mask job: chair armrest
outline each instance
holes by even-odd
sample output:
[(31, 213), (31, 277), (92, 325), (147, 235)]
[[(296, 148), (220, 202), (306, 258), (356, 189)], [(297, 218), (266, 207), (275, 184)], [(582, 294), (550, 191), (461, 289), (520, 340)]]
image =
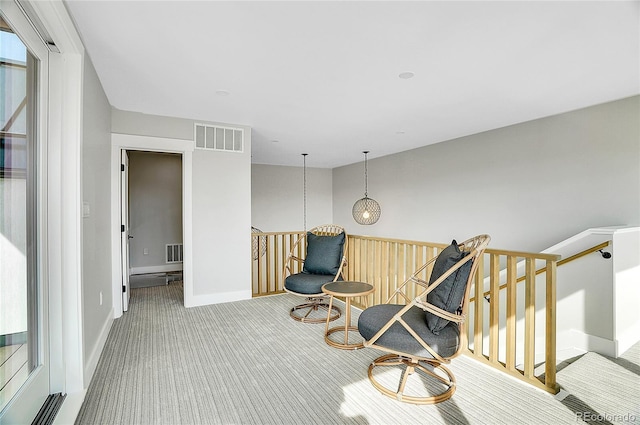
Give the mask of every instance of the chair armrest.
[(294, 260), (300, 263), (303, 263), (304, 261), (304, 260), (298, 257), (294, 256), (290, 256), (289, 259), (290, 260)]
[(464, 323), (466, 320), (466, 315), (461, 314), (451, 313), (436, 306), (420, 299), (416, 299), (415, 304), (422, 309), (445, 319), (451, 321), (458, 323)]
[(428, 286), (428, 282), (418, 277), (417, 276), (423, 272), (427, 267), (436, 261), (437, 255), (424, 264), (418, 269), (398, 287), (384, 303), (387, 304), (391, 303), (396, 296), (400, 296), (404, 299), (406, 303), (410, 303), (412, 301), (406, 294), (404, 290), (405, 286), (409, 283), (412, 282), (426, 289), (419, 294), (422, 295), (427, 290)]
[(282, 276), (283, 281), (288, 275), (292, 275), (293, 273), (293, 267), (292, 261), (298, 262), (296, 263), (300, 264), (304, 264), (304, 260), (298, 257), (291, 255), (289, 255), (284, 264), (284, 266)]

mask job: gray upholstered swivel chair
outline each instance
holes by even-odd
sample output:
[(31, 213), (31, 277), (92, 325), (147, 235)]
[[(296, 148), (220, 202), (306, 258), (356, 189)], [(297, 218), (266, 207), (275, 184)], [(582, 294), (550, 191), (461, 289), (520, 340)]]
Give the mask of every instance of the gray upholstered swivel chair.
[[(347, 235), (343, 227), (335, 225), (324, 225), (313, 228), (295, 242), (285, 262), (283, 274), (285, 291), (306, 298), (306, 302), (293, 307), (290, 312), (290, 316), (296, 320), (308, 323), (326, 323), (329, 306), (326, 300), (326, 296), (321, 289), (324, 284), (343, 279), (342, 273), (346, 263)], [(340, 317), (341, 312), (338, 307), (332, 305), (330, 321)]]
[[(370, 364), (368, 373), (371, 383), (382, 393), (403, 402), (418, 404), (433, 404), (449, 399), (455, 391), (455, 376), (444, 365), (459, 354), (467, 342), (464, 324), (471, 285), (483, 253), (490, 240), (489, 235), (481, 235), (459, 244), (454, 241), (435, 258), (421, 267), (395, 291), (386, 303), (370, 307), (361, 313), (358, 323), (358, 329), (365, 341), (363, 346), (375, 348), (388, 353), (376, 359)], [(397, 387), (382, 376), (382, 371), (397, 367), (404, 368)], [(407, 284), (417, 284), (416, 297), (412, 299), (407, 295)], [(428, 281), (418, 278), (432, 263), (433, 267)], [(407, 304), (391, 304), (395, 299)]]

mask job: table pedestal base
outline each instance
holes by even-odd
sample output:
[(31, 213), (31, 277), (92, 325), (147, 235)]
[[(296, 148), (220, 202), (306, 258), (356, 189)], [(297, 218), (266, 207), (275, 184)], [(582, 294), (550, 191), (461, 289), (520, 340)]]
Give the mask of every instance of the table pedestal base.
[[(358, 343), (348, 343), (348, 333), (345, 339), (345, 343), (337, 342), (329, 338), (331, 335), (337, 332), (345, 332), (345, 328), (343, 326), (339, 326), (330, 329), (326, 331), (325, 336), (325, 342), (329, 345), (336, 348), (347, 350), (354, 350), (365, 347), (362, 342)], [(347, 331), (358, 331), (358, 328), (354, 326), (348, 326)]]
[[(358, 332), (358, 328), (351, 325), (351, 302), (352, 298), (360, 296), (366, 296), (374, 292), (374, 287), (367, 283), (351, 281), (337, 281), (325, 284), (322, 288), (323, 292), (330, 296), (329, 307), (329, 312), (333, 306), (334, 297), (344, 297), (345, 301), (345, 321), (344, 325), (334, 327), (329, 329), (330, 316), (328, 314), (325, 329), (325, 342), (329, 345), (336, 348), (347, 350), (353, 350), (364, 347), (363, 342), (357, 343), (349, 343), (349, 332), (352, 331)], [(338, 342), (330, 339), (330, 335), (337, 332), (344, 332), (344, 342)]]

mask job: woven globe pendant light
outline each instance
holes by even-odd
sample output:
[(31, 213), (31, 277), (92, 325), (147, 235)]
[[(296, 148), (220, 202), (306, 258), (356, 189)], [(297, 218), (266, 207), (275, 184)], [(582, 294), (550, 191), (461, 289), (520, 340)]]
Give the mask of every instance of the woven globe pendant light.
[(353, 217), (356, 222), (363, 225), (371, 225), (376, 223), (380, 217), (381, 213), (381, 208), (377, 201), (368, 197), (368, 180), (367, 157), (368, 151), (363, 151), (365, 158), (364, 164), (365, 174), (365, 196), (357, 201), (353, 204), (352, 213)]

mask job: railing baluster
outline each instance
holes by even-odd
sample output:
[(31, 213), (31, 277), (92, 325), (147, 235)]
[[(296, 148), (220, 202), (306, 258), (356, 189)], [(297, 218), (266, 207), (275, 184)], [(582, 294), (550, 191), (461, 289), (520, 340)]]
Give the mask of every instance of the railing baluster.
[(479, 263), (477, 269), (475, 284), (474, 311), (474, 354), (478, 357), (483, 357), (484, 318), (484, 305), (485, 299), (481, 296), (484, 292), (484, 258), (478, 258)]
[(557, 302), (556, 283), (556, 262), (547, 260), (546, 265), (546, 322), (545, 345), (546, 358), (545, 359), (545, 385), (549, 388), (557, 389), (556, 378), (556, 306)]
[(375, 276), (374, 270), (375, 264), (375, 245), (376, 241), (371, 239), (367, 241), (367, 256), (366, 263), (367, 265), (366, 270), (365, 281), (370, 282), (377, 288), (382, 292), (380, 289), (380, 285), (378, 281), (376, 281)]
[(506, 366), (508, 370), (515, 371), (516, 369), (516, 314), (517, 290), (516, 286), (517, 274), (516, 263), (517, 257), (509, 255), (507, 259), (507, 287), (506, 300), (507, 300), (506, 311)]
[(396, 250), (397, 254), (396, 259), (396, 272), (397, 274), (394, 281), (394, 290), (398, 288), (407, 277), (405, 263), (406, 265), (406, 259), (411, 257), (407, 256), (407, 251), (408, 247), (407, 244), (396, 243)]
[(279, 281), (279, 290), (284, 292), (284, 278), (282, 274), (286, 261), (287, 255), (291, 250), (291, 246), (288, 238), (284, 234), (282, 237), (283, 252), (282, 250), (280, 262), (281, 263), (280, 267), (278, 271)]
[(534, 378), (535, 356), (535, 268), (535, 261), (531, 258), (527, 258), (525, 262), (526, 275), (525, 282), (525, 329), (524, 352), (524, 375), (528, 378)]
[[(285, 244), (281, 243), (283, 239), (284, 235), (277, 235), (273, 239), (273, 249), (275, 260), (273, 265), (273, 269), (272, 273), (274, 278), (278, 275), (278, 262), (279, 264), (278, 258), (280, 255), (280, 246)], [(273, 283), (269, 287), (269, 292), (275, 292), (277, 283), (279, 279), (273, 279)]]
[(398, 285), (396, 278), (399, 272), (398, 267), (398, 254), (397, 250), (398, 244), (395, 242), (388, 242), (388, 250), (389, 264), (388, 271), (386, 274), (386, 279), (389, 286), (390, 294), (394, 292)]
[[(269, 282), (271, 279), (271, 275), (273, 266), (271, 261), (265, 261), (265, 269), (264, 271), (266, 280), (264, 284), (264, 292), (269, 292)], [(265, 250), (265, 254), (266, 258), (271, 258), (271, 254), (272, 250), (271, 245), (273, 241), (274, 237), (272, 237), (267, 240), (267, 246)]]
[(283, 279), (282, 272), (286, 258), (288, 248), (287, 244), (287, 240), (285, 235), (276, 235), (280, 240), (280, 251), (277, 255), (278, 257), (276, 261), (277, 264), (275, 270), (276, 282), (275, 289), (276, 287), (276, 292), (280, 292), (284, 290), (284, 284)]
[(260, 261), (260, 283), (259, 285), (260, 289), (260, 293), (264, 295), (264, 294), (268, 293), (268, 289), (270, 277), (267, 271), (270, 262), (269, 260), (272, 255), (271, 243), (272, 243), (273, 236), (267, 236), (265, 242), (266, 242), (265, 247), (264, 256), (260, 256), (259, 263)]
[(499, 306), (499, 288), (500, 284), (499, 279), (499, 274), (500, 270), (499, 265), (499, 255), (491, 254), (490, 257), (490, 295), (491, 299), (489, 317), (489, 360), (493, 363), (499, 363)]
[[(253, 256), (253, 252), (252, 254), (252, 264), (251, 262), (252, 268), (252, 291), (254, 295), (255, 297), (255, 295), (258, 291), (257, 283), (259, 282), (259, 258), (254, 260)], [(252, 242), (253, 244), (253, 239)]]
[[(411, 276), (414, 270), (418, 268), (420, 264), (423, 264), (422, 248), (423, 247), (416, 244), (413, 244), (414, 252), (413, 261), (414, 261), (412, 269), (408, 270), (407, 271), (408, 276)], [(416, 290), (412, 288), (412, 292), (409, 293), (410, 297), (415, 298), (415, 296)]]
[(351, 239), (349, 242), (348, 247), (347, 262), (346, 275), (344, 276), (345, 280), (353, 281), (357, 281), (357, 269), (359, 265), (356, 259), (356, 254), (360, 240), (358, 239)]
[(390, 264), (389, 259), (390, 252), (389, 251), (389, 241), (378, 241), (377, 244), (378, 249), (376, 253), (377, 265), (376, 270), (376, 274), (379, 276), (380, 286), (385, 288), (385, 292), (390, 295), (391, 284), (387, 278), (389, 272), (389, 268)]

